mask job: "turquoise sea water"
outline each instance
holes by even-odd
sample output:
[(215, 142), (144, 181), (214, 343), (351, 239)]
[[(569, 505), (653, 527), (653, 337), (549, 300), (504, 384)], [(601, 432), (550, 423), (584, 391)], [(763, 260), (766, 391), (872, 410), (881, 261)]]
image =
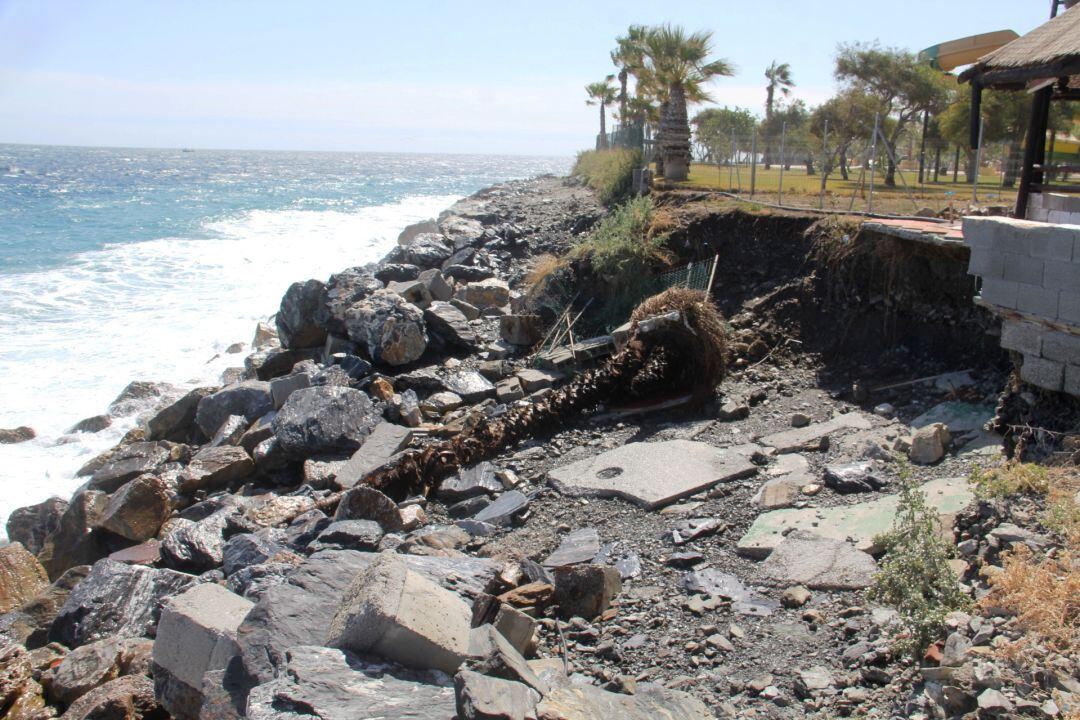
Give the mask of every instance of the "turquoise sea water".
[(501, 180), (569, 171), (570, 158), (341, 153), (151, 150), (0, 145), (0, 379), (0, 427), (32, 426), (40, 437), (26, 444), (0, 446), (0, 530), (10, 509), (56, 494), (65, 495), (78, 485), (73, 473), (83, 462), (112, 444), (134, 423), (134, 416), (120, 419), (99, 435), (67, 434), (66, 429), (82, 418), (104, 412), (109, 402), (133, 378), (182, 384), (214, 382), (224, 367), (237, 364), (242, 356), (224, 355), (226, 346), (250, 339), (256, 322), (273, 313), (285, 288), (292, 282), (376, 260), (391, 248), (404, 225), (434, 216), (457, 199)]

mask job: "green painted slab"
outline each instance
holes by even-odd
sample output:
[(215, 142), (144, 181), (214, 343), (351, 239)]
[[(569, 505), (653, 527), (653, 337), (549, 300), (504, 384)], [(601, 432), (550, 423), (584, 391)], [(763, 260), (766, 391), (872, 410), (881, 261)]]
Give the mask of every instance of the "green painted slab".
[[(850, 539), (858, 549), (873, 553), (879, 550), (873, 543), (874, 537), (890, 529), (896, 512), (898, 495), (894, 494), (854, 505), (823, 508), (785, 509), (764, 513), (757, 518), (748, 531), (740, 540), (737, 547), (739, 553), (756, 558), (766, 558), (784, 537), (784, 533), (790, 529), (808, 531), (823, 537), (842, 540)], [(922, 486), (928, 502), (942, 514), (957, 513), (973, 499), (966, 478), (946, 478), (932, 481)]]

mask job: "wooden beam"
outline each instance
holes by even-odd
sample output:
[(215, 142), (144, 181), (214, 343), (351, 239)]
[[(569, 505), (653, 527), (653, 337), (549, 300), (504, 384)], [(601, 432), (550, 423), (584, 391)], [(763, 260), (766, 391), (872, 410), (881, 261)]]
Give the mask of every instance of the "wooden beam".
[(1052, 88), (1047, 86), (1034, 94), (1032, 101), (1032, 110), (1025, 144), (1022, 168), (1015, 209), (1015, 217), (1025, 219), (1029, 197), (1033, 183), (1041, 183), (1043, 179), (1043, 172), (1034, 170), (1036, 165), (1043, 165), (1045, 160), (1045, 147), (1049, 105)]

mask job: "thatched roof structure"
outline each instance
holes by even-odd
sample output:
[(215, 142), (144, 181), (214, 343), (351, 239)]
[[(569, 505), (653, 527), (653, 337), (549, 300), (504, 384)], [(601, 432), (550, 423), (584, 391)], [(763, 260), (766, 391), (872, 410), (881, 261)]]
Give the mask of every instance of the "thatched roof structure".
[(1019, 89), (1041, 81), (1071, 76), (1080, 75), (1080, 5), (1076, 5), (1028, 33), (983, 56), (972, 66), (959, 75), (961, 82), (973, 82), (984, 88)]

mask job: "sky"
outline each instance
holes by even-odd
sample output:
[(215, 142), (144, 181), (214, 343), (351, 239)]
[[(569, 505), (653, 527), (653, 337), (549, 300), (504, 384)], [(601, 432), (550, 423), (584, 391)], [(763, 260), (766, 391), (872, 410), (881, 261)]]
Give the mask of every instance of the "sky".
[(598, 108), (585, 106), (584, 85), (615, 71), (607, 54), (628, 25), (668, 22), (714, 32), (715, 55), (735, 64), (736, 75), (710, 85), (715, 104), (762, 110), (765, 68), (773, 59), (790, 63), (797, 86), (793, 94), (811, 106), (828, 98), (836, 87), (831, 72), (838, 43), (873, 42), (915, 51), (954, 38), (1008, 28), (1024, 34), (1050, 17), (1048, 0), (835, 0), (754, 2), (653, 0), (442, 1), (226, 0), (0, 0), (0, 143), (157, 147), (568, 155), (591, 144), (598, 129)]

